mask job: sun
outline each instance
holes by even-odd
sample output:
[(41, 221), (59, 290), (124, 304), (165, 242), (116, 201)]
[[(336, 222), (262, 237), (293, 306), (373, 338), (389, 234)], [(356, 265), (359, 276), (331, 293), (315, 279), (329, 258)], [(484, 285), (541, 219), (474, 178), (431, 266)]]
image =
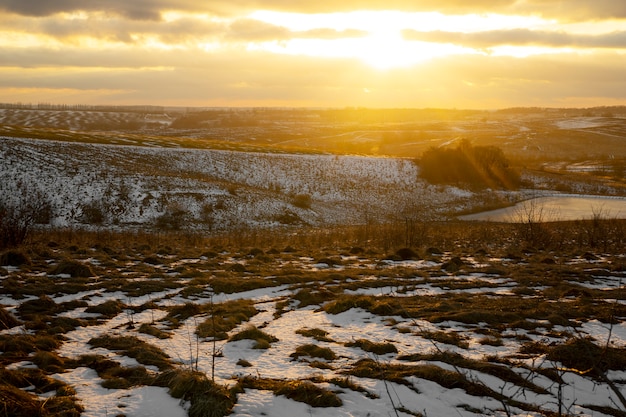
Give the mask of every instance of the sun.
[[(430, 28), (433, 24), (433, 17), (438, 18), (439, 14), (422, 14), (418, 15), (399, 12), (354, 12), (306, 15), (304, 14), (261, 11), (251, 14), (251, 18), (287, 28), (294, 36), (288, 40), (260, 42), (250, 44), (249, 49), (269, 51), (275, 53), (306, 56), (334, 58), (357, 59), (374, 68), (382, 70), (403, 67), (409, 67), (437, 57), (467, 52), (465, 48), (455, 46), (408, 40), (404, 39), (402, 32), (403, 28), (414, 26), (427, 21)], [(338, 36), (332, 39), (320, 39), (306, 36), (307, 31), (321, 28), (337, 30)], [(343, 37), (341, 33), (349, 30), (356, 31), (357, 35), (347, 35)]]

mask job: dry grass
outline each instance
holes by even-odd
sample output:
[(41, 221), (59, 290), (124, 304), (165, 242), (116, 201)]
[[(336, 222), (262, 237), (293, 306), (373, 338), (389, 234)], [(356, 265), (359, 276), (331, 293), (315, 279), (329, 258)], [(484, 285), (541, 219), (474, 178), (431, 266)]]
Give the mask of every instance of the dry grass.
[(373, 353), (377, 355), (383, 355), (391, 353), (397, 353), (398, 351), (394, 344), (387, 342), (374, 342), (364, 339), (358, 339), (352, 342), (345, 343), (345, 347), (358, 347), (363, 350), (367, 352)]
[(253, 348), (256, 349), (268, 349), (272, 343), (278, 341), (276, 337), (264, 332), (253, 325), (249, 325), (239, 332), (231, 336), (228, 340), (230, 341), (234, 341), (247, 339), (255, 341)]
[(290, 357), (297, 359), (303, 356), (314, 358), (320, 358), (331, 361), (336, 359), (336, 354), (329, 348), (325, 347), (321, 347), (317, 345), (311, 344), (306, 344), (297, 347), (294, 353), (291, 354)]
[(88, 340), (90, 345), (116, 351), (120, 351), (127, 356), (134, 358), (140, 363), (146, 365), (152, 365), (157, 367), (161, 370), (166, 370), (172, 368), (172, 364), (168, 355), (158, 348), (139, 339), (133, 336), (114, 336), (104, 335)]
[(281, 380), (262, 378), (244, 377), (239, 379), (239, 383), (245, 388), (268, 390), (273, 391), (275, 395), (283, 395), (288, 398), (300, 402), (305, 403), (313, 407), (339, 407), (343, 404), (340, 398), (332, 391), (322, 388), (310, 381), (304, 380)]
[[(159, 338), (169, 338), (171, 329), (184, 325), (196, 326), (197, 337), (230, 340), (252, 339), (260, 347), (269, 348), (274, 338), (258, 328), (244, 326), (258, 312), (252, 299), (211, 304), (217, 289), (227, 294), (284, 284), (287, 291), (276, 299), (276, 318), (290, 310), (310, 307), (335, 315), (357, 307), (375, 315), (405, 337), (428, 338), (441, 352), (399, 357), (407, 363), (391, 365), (369, 360), (344, 364), (333, 351), (328, 331), (321, 328), (295, 328), (295, 333), (320, 343), (297, 346), (291, 357), (312, 367), (311, 372), (338, 372), (346, 366), (346, 378), (303, 381), (269, 381), (261, 378), (246, 384), (288, 394), (295, 387), (308, 393), (300, 400), (332, 404), (332, 394), (316, 392), (312, 386), (326, 390), (324, 383), (364, 393), (350, 376), (383, 379), (412, 387), (410, 377), (430, 379), (448, 388), (460, 388), (473, 395), (484, 395), (500, 400), (500, 396), (465, 376), (472, 370), (491, 375), (509, 384), (540, 393), (541, 389), (516, 377), (516, 356), (526, 359), (545, 355), (557, 367), (566, 368), (597, 380), (608, 370), (625, 368), (624, 347), (574, 340), (579, 324), (590, 319), (614, 324), (626, 315), (626, 290), (620, 284), (602, 290), (588, 287), (605, 276), (620, 277), (626, 265), (617, 246), (605, 252), (576, 246), (572, 241), (550, 250), (515, 245), (518, 231), (506, 225), (469, 225), (431, 224), (422, 230), (424, 241), (409, 249), (431, 261), (418, 268), (399, 259), (411, 257), (404, 244), (385, 248), (391, 240), (363, 239), (361, 228), (341, 228), (310, 232), (311, 242), (278, 232), (268, 244), (262, 233), (207, 237), (177, 233), (150, 235), (141, 233), (39, 232), (37, 241), (20, 249), (30, 257), (30, 265), (2, 270), (1, 291), (17, 300), (27, 297), (16, 309), (0, 308), (0, 321), (14, 327), (20, 319), (31, 334), (0, 335), (0, 364), (31, 360), (44, 372), (60, 372), (80, 365), (96, 369), (107, 387), (123, 389), (137, 385), (161, 384), (179, 396), (196, 386), (210, 388), (191, 374), (181, 378), (188, 382), (172, 383), (173, 362), (159, 349), (132, 336), (100, 336), (90, 343), (137, 359), (143, 366), (154, 365), (164, 372), (153, 374), (142, 367), (128, 368), (102, 357), (74, 361), (56, 355), (64, 333), (120, 314), (164, 310), (166, 317), (137, 324), (137, 329), (117, 329), (122, 334), (144, 333)], [(98, 277), (48, 276), (53, 265), (67, 258), (104, 260), (94, 266)], [(514, 356), (471, 360), (463, 356), (472, 335), (479, 344), (509, 347), (515, 343), (523, 347)], [(92, 289), (104, 296), (119, 291), (128, 297), (101, 303), (87, 297), (57, 304), (48, 294), (75, 294)], [(356, 339), (344, 345), (380, 355), (397, 353), (395, 344), (380, 340)], [(311, 270), (312, 265), (323, 260), (335, 263), (340, 258), (342, 267), (330, 270)], [(525, 372), (543, 374), (558, 383), (560, 370), (525, 368)], [(85, 311), (101, 314), (97, 319), (71, 319), (65, 314)], [(531, 341), (545, 336), (562, 340), (552, 346)], [(446, 325), (451, 320), (465, 325), (466, 330), (452, 332)], [(426, 320), (436, 329), (425, 330), (414, 325), (416, 320)], [(207, 410), (213, 407), (198, 397), (195, 408)], [(398, 258), (397, 264), (382, 260), (387, 253)], [(437, 290), (437, 296), (419, 294), (424, 289)], [(159, 264), (144, 263), (149, 255), (158, 258)], [(348, 293), (377, 288), (368, 295)], [(138, 306), (132, 299), (140, 296), (147, 300)], [(243, 358), (237, 366), (255, 366)], [(229, 269), (233, 262), (243, 267), (240, 271)], [(244, 324), (242, 332), (232, 335), (232, 330)], [(170, 301), (180, 295), (186, 303)], [(443, 370), (438, 361), (452, 366)], [(446, 345), (458, 353), (444, 352)], [(381, 232), (392, 227), (379, 224)], [(563, 225), (562, 236), (570, 229)]]

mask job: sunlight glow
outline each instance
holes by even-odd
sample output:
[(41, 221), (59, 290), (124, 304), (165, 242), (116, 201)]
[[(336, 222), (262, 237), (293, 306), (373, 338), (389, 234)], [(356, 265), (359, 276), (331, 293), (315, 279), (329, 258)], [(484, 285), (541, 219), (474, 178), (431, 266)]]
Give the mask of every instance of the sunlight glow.
[(538, 55), (559, 54), (563, 54), (581, 52), (580, 50), (576, 50), (573, 48), (558, 48), (534, 46), (520, 46), (502, 45), (489, 48), (489, 55), (496, 56), (507, 56), (517, 58), (525, 58)]
[(479, 15), (475, 14), (461, 15), (446, 15), (439, 12), (366, 11), (319, 14), (290, 13), (262, 10), (249, 14), (250, 18), (285, 27), (294, 31), (303, 31), (318, 28), (330, 28), (338, 30), (355, 29), (368, 31), (413, 29), (423, 31), (441, 30), (446, 31), (470, 32), (517, 28), (533, 28), (555, 23), (551, 20), (546, 20), (538, 17), (520, 16), (510, 16), (493, 14)]
[(540, 27), (553, 22), (534, 17), (491, 15), (460, 15), (450, 16), (437, 12), (412, 13), (396, 11), (360, 11), (340, 13), (316, 14), (289, 13), (270, 11), (256, 11), (248, 17), (288, 29), (296, 33), (323, 28), (344, 31), (350, 29), (364, 31), (370, 35), (359, 38), (342, 38), (331, 40), (296, 38), (280, 42), (274, 41), (250, 43), (248, 50), (261, 50), (283, 54), (337, 58), (358, 59), (377, 69), (386, 69), (412, 66), (434, 58), (453, 55), (482, 53), (473, 49), (450, 44), (443, 44), (406, 40), (402, 36), (402, 30), (409, 29), (424, 31), (439, 30), (443, 31), (470, 32), (519, 27)]

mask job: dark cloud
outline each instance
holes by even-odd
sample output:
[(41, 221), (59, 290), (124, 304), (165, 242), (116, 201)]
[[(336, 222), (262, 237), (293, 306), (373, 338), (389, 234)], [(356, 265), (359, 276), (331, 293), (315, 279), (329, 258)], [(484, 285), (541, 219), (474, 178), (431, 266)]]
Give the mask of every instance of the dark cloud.
[(156, 20), (160, 19), (160, 8), (165, 5), (161, 1), (139, 0), (130, 1), (118, 0), (91, 0), (87, 1), (79, 0), (0, 0), (0, 9), (14, 13), (27, 16), (49, 16), (60, 12), (95, 11), (104, 12), (114, 14), (118, 14), (134, 20)]
[(223, 0), (213, 1), (179, 0), (0, 0), (0, 9), (27, 16), (46, 16), (61, 12), (90, 11), (98, 11), (121, 15), (134, 20), (159, 20), (163, 11), (170, 10), (206, 12), (234, 16), (254, 10), (273, 10), (308, 13), (317, 13), (360, 10), (438, 11), (449, 14), (481, 13), (520, 13), (545, 16), (562, 20), (587, 20), (617, 18), (626, 18), (626, 2), (622, 0), (461, 0), (347, 0), (338, 2), (326, 0), (315, 1), (267, 0)]
[(626, 48), (626, 32), (615, 32), (607, 34), (594, 35), (569, 34), (564, 32), (538, 31), (524, 29), (499, 30), (469, 33), (439, 31), (423, 32), (408, 29), (403, 31), (404, 39), (440, 43), (450, 43), (477, 49), (484, 49), (502, 45), (525, 46), (532, 45), (536, 46), (559, 47), (606, 48)]

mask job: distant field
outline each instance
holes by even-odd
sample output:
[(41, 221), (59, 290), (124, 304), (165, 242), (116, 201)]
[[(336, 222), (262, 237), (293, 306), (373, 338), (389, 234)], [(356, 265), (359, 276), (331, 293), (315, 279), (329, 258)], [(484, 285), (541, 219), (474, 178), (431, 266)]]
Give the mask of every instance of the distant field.
[(130, 111), (46, 110), (0, 108), (0, 135), (24, 137), (44, 137), (65, 140), (120, 144), (249, 150), (317, 152), (416, 157), (429, 147), (451, 144), (461, 139), (469, 139), (477, 145), (496, 145), (513, 159), (527, 162), (537, 160), (556, 160), (576, 161), (601, 158), (626, 159), (626, 109), (619, 107), (609, 110), (600, 108), (591, 110), (525, 109), (503, 111), (397, 110), (346, 109), (342, 110), (218, 109), (211, 110), (185, 109)]

